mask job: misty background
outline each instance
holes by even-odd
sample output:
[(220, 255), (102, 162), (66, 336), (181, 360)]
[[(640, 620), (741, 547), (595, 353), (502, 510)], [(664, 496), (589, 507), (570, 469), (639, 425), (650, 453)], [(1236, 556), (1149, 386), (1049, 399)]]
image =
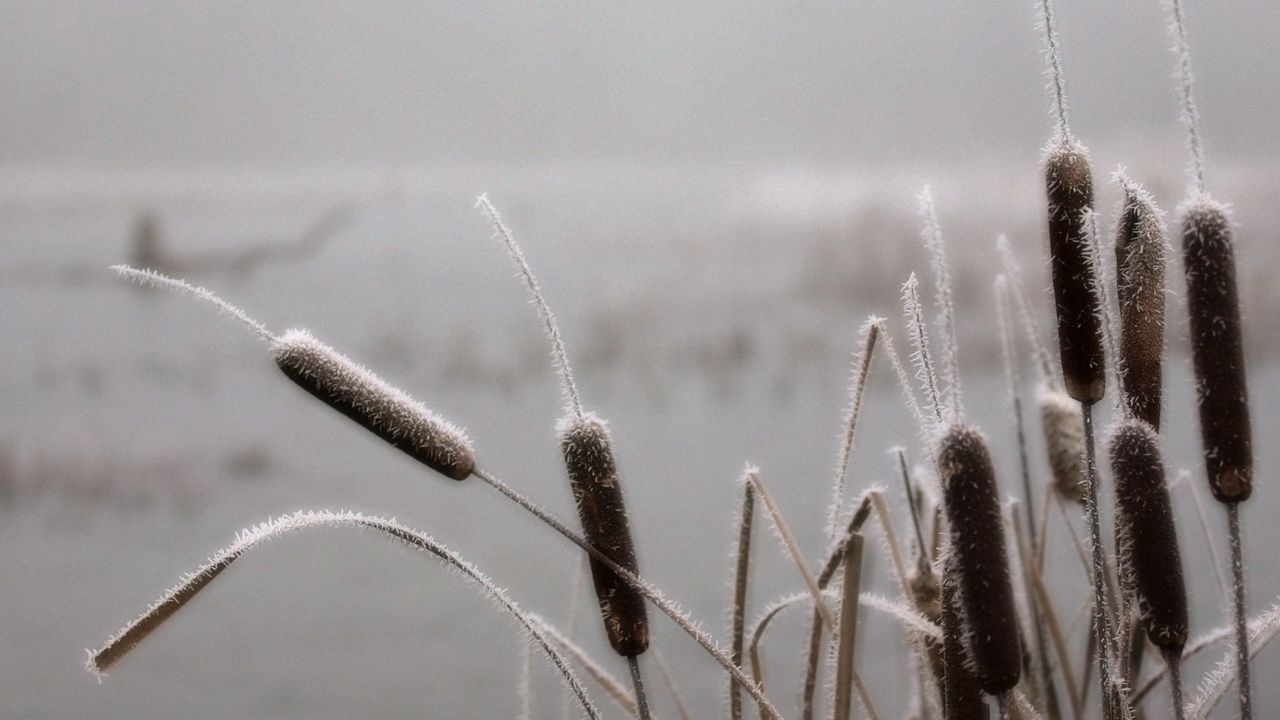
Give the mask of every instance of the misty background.
[[(98, 685), (80, 670), (84, 647), (93, 647), (244, 526), (303, 507), (348, 508), (394, 516), (435, 536), (481, 566), (526, 606), (563, 625), (578, 554), (479, 485), (436, 478), (281, 380), (260, 343), (192, 300), (126, 286), (105, 269), (118, 261), (150, 265), (211, 287), (277, 331), (301, 325), (472, 431), (484, 465), (569, 519), (574, 513), (552, 433), (560, 402), (535, 314), (474, 198), (487, 191), (521, 241), (562, 324), (586, 403), (612, 422), (644, 572), (720, 634), (736, 478), (746, 460), (760, 465), (811, 558), (825, 549), (821, 531), (856, 330), (869, 312), (890, 317), (901, 348), (899, 288), (911, 270), (927, 274), (915, 196), (931, 185), (953, 265), (969, 414), (993, 436), (1006, 493), (1013, 493), (1016, 467), (991, 300), (996, 234), (1008, 233), (1046, 328), (1049, 320), (1040, 153), (1051, 128), (1035, 2), (678, 3), (0, 3), (0, 421), (0, 716), (17, 718), (112, 717), (514, 717), (522, 640), (511, 623), (436, 566), (372, 537), (326, 530), (272, 544), (245, 559)], [(1264, 479), (1279, 458), (1266, 441), (1277, 407), (1276, 247), (1280, 96), (1280, 5), (1256, 0), (1187, 7), (1212, 192), (1234, 205), (1261, 482), (1245, 514), (1253, 611), (1266, 609), (1280, 590), (1266, 547), (1280, 538), (1263, 513), (1276, 496)], [(1186, 165), (1164, 7), (1149, 2), (1062, 2), (1058, 14), (1073, 130), (1091, 150), (1099, 207), (1110, 224), (1119, 192), (1108, 176), (1122, 164), (1175, 219)], [(1176, 256), (1169, 265), (1168, 462), (1202, 479)], [(915, 438), (885, 365), (877, 361), (850, 484), (898, 486), (886, 448)], [(684, 638), (657, 622), (657, 642), (699, 717), (717, 713), (722, 677)], [(1174, 495), (1195, 603), (1193, 635), (1225, 622), (1187, 495)], [(800, 583), (759, 520), (750, 615)], [(779, 625), (768, 667), (786, 707), (801, 649), (799, 616)], [(865, 610), (864, 666), (903, 648), (901, 632)], [(1083, 594), (1068, 536), (1058, 524), (1056, 587), (1070, 611)], [(577, 633), (590, 651), (624, 677), (589, 611)], [(560, 689), (540, 668), (534, 693), (542, 716), (558, 716)], [(885, 662), (881, 709), (899, 715), (908, 694)], [(882, 557), (869, 554), (870, 587), (893, 591)], [(1254, 673), (1261, 680), (1279, 668), (1273, 648)], [(1258, 681), (1260, 715), (1280, 698)], [(657, 711), (672, 716), (656, 676)], [(1216, 655), (1191, 666), (1194, 679)]]

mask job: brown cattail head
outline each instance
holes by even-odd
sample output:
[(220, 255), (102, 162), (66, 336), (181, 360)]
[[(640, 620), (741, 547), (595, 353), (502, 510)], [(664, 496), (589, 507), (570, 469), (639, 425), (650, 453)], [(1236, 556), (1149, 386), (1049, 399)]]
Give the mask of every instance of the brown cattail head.
[(944, 566), (942, 572), (940, 606), (943, 637), (942, 648), (944, 703), (944, 717), (948, 720), (990, 720), (982, 694), (982, 690), (965, 650), (965, 626), (959, 595), (959, 574), (949, 552), (944, 557)]
[(1116, 266), (1120, 329), (1119, 360), (1125, 401), (1131, 414), (1158, 431), (1160, 426), (1162, 383), (1162, 359), (1164, 347), (1166, 240), (1162, 217), (1150, 195), (1136, 184), (1123, 180), (1125, 197), (1119, 215), (1116, 233)]
[(1181, 207), (1184, 270), (1186, 278), (1190, 333), (1204, 455), (1208, 477), (1214, 497), (1223, 502), (1246, 501), (1252, 490), (1252, 461), (1251, 434), (1232, 237), (1227, 208), (1201, 194)]
[(1085, 442), (1082, 412), (1078, 403), (1061, 391), (1043, 388), (1039, 396), (1041, 424), (1055, 491), (1065, 500), (1083, 503), (1085, 492), (1083, 483)]
[[(621, 488), (612, 453), (610, 435), (604, 422), (591, 413), (582, 416), (570, 415), (561, 421), (558, 428), (562, 450), (586, 540), (619, 565), (633, 573), (638, 573), (636, 555), (630, 532)], [(594, 585), (609, 641), (616, 652), (627, 657), (639, 655), (647, 649), (650, 639), (644, 597), (628, 585), (625, 580), (593, 557), (590, 563)]]
[(1100, 315), (1094, 287), (1095, 275), (1090, 261), (1085, 212), (1093, 207), (1093, 189), (1087, 155), (1082, 145), (1071, 139), (1050, 146), (1045, 159), (1045, 173), (1048, 203), (1048, 224), (1052, 275), (1056, 307), (1060, 355), (1065, 385), (1069, 395), (1080, 402), (1091, 404), (1101, 400), (1105, 392), (1105, 362)]
[(938, 463), (958, 585), (959, 597), (966, 628), (966, 645), (976, 675), (984, 691), (997, 694), (1014, 687), (1019, 680), (1021, 667), (1021, 647), (994, 469), (985, 439), (977, 429), (967, 425), (952, 425), (939, 442)]
[(452, 479), (463, 480), (471, 474), (475, 466), (474, 449), (466, 433), (440, 417), (402, 391), (390, 385), (373, 373), (313, 337), (305, 330), (292, 329), (271, 342), (277, 364), (287, 377), (322, 401), (420, 462)]
[(1152, 643), (1165, 650), (1181, 653), (1188, 637), (1188, 611), (1186, 591), (1171, 503), (1166, 485), (1158, 435), (1150, 426), (1138, 419), (1120, 421), (1111, 432), (1110, 461), (1116, 489), (1116, 517), (1119, 555), (1128, 594), (1132, 597)]

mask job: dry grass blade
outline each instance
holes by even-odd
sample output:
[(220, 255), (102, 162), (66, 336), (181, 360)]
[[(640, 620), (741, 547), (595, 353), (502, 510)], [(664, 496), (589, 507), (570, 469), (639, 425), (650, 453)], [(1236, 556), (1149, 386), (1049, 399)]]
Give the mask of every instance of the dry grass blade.
[(948, 422), (960, 422), (962, 406), (958, 359), (958, 343), (956, 334), (951, 277), (946, 258), (946, 249), (931, 190), (926, 186), (919, 197), (919, 211), (923, 224), (922, 236), (929, 254), (935, 281), (935, 297), (939, 312), (943, 346), (942, 367), (942, 377), (946, 384), (942, 389), (944, 401), (950, 412)]
[(762, 716), (774, 720), (781, 720), (781, 716), (759, 686), (749, 678), (740, 666), (734, 663), (717, 642), (675, 604), (669, 600), (656, 588), (619, 564), (528, 498), (486, 470), (477, 467), (474, 474), (565, 538), (587, 552), (591, 558), (615, 573), (661, 611), (700, 646), (746, 690), (761, 709)]
[(1048, 591), (1045, 586), (1038, 567), (1029, 567), (1028, 573), (1034, 593), (1040, 602), (1058, 661), (1058, 666), (1066, 686), (1067, 694), (1072, 707), (1072, 716), (1077, 720), (1083, 718), (1083, 709), (1081, 705), (1081, 693), (1071, 666), (1070, 648)]
[(90, 652), (86, 668), (100, 676), (191, 600), (215, 578), (249, 550), (262, 543), (294, 531), (320, 527), (351, 527), (371, 529), (409, 546), (435, 555), (463, 576), (479, 585), (485, 593), (521, 624), (533, 640), (538, 643), (563, 680), (573, 691), (584, 711), (590, 718), (600, 718), (599, 713), (566, 660), (552, 645), (546, 633), (498, 586), (461, 556), (429, 537), (392, 520), (350, 512), (299, 511), (242, 531), (231, 545), (218, 553), (150, 606), (144, 613), (113, 636), (97, 652)]
[[(1202, 681), (1196, 698), (1186, 706), (1186, 716), (1192, 720), (1205, 720), (1237, 678), (1239, 665), (1236, 659), (1237, 655), (1235, 648), (1231, 648), (1219, 662), (1217, 668)], [(1248, 654), (1250, 658), (1255, 656), (1273, 640), (1280, 631), (1280, 603), (1248, 622)]]
[(837, 459), (837, 464), (833, 486), (833, 496), (828, 519), (828, 530), (829, 540), (834, 541), (839, 529), (839, 522), (845, 506), (845, 487), (866, 385), (877, 340), (883, 321), (873, 316), (865, 322), (860, 332), (859, 348), (853, 359), (854, 372), (849, 391), (849, 405), (846, 411)]
[(682, 695), (669, 670), (661, 652), (655, 647), (650, 655), (659, 671), (661, 677), (682, 720), (692, 720), (692, 715), (683, 699)]
[(614, 702), (621, 709), (630, 716), (635, 717), (638, 711), (635, 697), (624, 685), (598, 663), (582, 648), (539, 616), (530, 613), (530, 619), (534, 622), (562, 649), (571, 657)]
[(772, 526), (790, 557), (800, 573), (817, 607), (830, 631), (834, 633), (836, 628), (834, 616), (824, 599), (816, 578), (810, 569), (795, 539), (767, 488), (757, 468), (751, 467), (747, 469), (746, 474), (756, 493), (762, 500), (771, 520)]
[(916, 368), (916, 375), (922, 386), (934, 415), (935, 421), (928, 434), (930, 441), (944, 421), (943, 402), (941, 397), (937, 375), (929, 348), (928, 330), (918, 292), (919, 283), (915, 273), (911, 273), (902, 288), (902, 297), (904, 313), (913, 350), (910, 357)]
[(838, 641), (836, 655), (835, 696), (834, 714), (835, 720), (849, 720), (850, 716), (854, 673), (854, 652), (857, 635), (858, 598), (860, 594), (863, 538), (859, 533), (850, 537), (845, 554)]
[[(743, 497), (740, 508), (733, 556), (735, 565), (731, 618), (731, 659), (736, 664), (742, 667), (744, 659), (746, 608), (752, 532), (754, 512), (754, 490), (749, 478), (745, 476), (741, 483), (743, 490)], [(740, 690), (737, 681), (730, 677), (729, 698), (731, 720), (739, 720), (742, 715), (742, 706)]]

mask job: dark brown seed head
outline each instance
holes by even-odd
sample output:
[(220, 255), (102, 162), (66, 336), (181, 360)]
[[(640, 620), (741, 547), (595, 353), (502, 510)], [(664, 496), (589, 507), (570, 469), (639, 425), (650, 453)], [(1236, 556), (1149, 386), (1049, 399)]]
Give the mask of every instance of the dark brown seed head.
[(1162, 383), (1162, 359), (1164, 347), (1166, 241), (1162, 218), (1150, 195), (1139, 186), (1125, 181), (1124, 188), (1125, 197), (1120, 212), (1116, 231), (1117, 293), (1120, 317), (1120, 343), (1119, 352), (1125, 401), (1132, 415), (1145, 422), (1158, 431), (1160, 426)]
[[(611, 449), (610, 435), (605, 423), (591, 413), (582, 417), (570, 416), (562, 420), (558, 429), (565, 462), (586, 540), (615, 562), (633, 573), (638, 573), (636, 555), (630, 532), (621, 488)], [(650, 642), (645, 599), (607, 566), (592, 558), (590, 563), (594, 585), (609, 641), (615, 651), (624, 656), (635, 656), (644, 652)]]
[(967, 629), (966, 644), (975, 672), (985, 692), (996, 694), (1014, 687), (1019, 680), (1021, 667), (1020, 639), (1007, 558), (996, 478), (986, 441), (979, 431), (970, 426), (952, 425), (940, 440), (938, 463), (951, 542), (951, 553), (956, 566), (960, 604)]
[(1095, 278), (1090, 258), (1085, 213), (1093, 204), (1093, 189), (1087, 156), (1084, 147), (1072, 140), (1056, 143), (1048, 150), (1045, 161), (1051, 265), (1056, 308), (1060, 355), (1065, 386), (1069, 395), (1081, 403), (1092, 404), (1103, 398), (1105, 390), (1105, 362), (1100, 315), (1093, 283)]
[(310, 335), (306, 330), (288, 330), (272, 344), (277, 364), (287, 377), (322, 401), (420, 462), (452, 479), (463, 480), (471, 474), (475, 466), (475, 457), (471, 443), (464, 432), (434, 413), (402, 391), (388, 384), (376, 375)]
[(1176, 529), (1162, 461), (1158, 437), (1150, 426), (1139, 420), (1123, 420), (1113, 428), (1110, 444), (1110, 461), (1116, 489), (1116, 517), (1119, 554), (1127, 591), (1133, 599), (1152, 643), (1165, 650), (1181, 653), (1188, 637), (1188, 606)]
[(1186, 276), (1190, 334), (1199, 410), (1201, 434), (1208, 478), (1215, 498), (1223, 502), (1245, 501), (1251, 494), (1253, 465), (1250, 422), (1233, 247), (1229, 217), (1224, 206), (1203, 195), (1189, 201), (1181, 210), (1184, 271)]
[(1079, 403), (1060, 391), (1043, 388), (1039, 397), (1041, 425), (1055, 490), (1063, 499), (1075, 502), (1084, 502), (1084, 458), (1085, 446), (1083, 419)]
[(948, 559), (944, 560), (941, 584), (941, 621), (943, 636), (942, 650), (944, 701), (944, 717), (948, 720), (990, 720), (982, 694), (982, 689), (965, 650), (965, 626), (959, 595), (959, 574), (948, 552)]

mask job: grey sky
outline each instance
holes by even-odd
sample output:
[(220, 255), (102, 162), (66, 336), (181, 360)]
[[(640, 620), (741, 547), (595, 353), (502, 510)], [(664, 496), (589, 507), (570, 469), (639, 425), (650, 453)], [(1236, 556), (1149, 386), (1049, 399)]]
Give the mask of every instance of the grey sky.
[[(746, 2), (559, 3), (387, 2), (166, 2), (4, 2), (0, 9), (0, 163), (168, 166), (187, 163), (248, 165), (602, 161), (642, 162), (919, 164), (1039, 146), (1050, 126), (1032, 1), (982, 2), (865, 1), (815, 4)], [(1134, 142), (1178, 134), (1164, 11), (1159, 0), (1112, 2), (1060, 2), (1060, 26), (1075, 124), (1086, 141)], [(1249, 158), (1276, 153), (1275, 121), (1280, 114), (1280, 5), (1271, 0), (1213, 3), (1188, 0), (1210, 156)]]

